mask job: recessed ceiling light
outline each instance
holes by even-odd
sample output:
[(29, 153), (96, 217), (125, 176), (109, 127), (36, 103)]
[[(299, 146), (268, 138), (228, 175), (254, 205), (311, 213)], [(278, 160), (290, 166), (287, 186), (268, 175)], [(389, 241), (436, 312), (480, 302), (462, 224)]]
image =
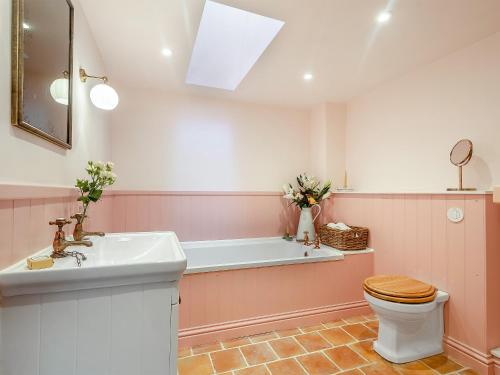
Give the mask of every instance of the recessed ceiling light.
[(23, 22), (23, 29), (28, 30), (32, 27), (27, 23)]
[(308, 81), (313, 79), (313, 74), (311, 73), (305, 73), (303, 77), (304, 80)]
[(380, 23), (384, 23), (390, 20), (392, 16), (392, 14), (391, 13), (387, 11), (382, 11), (377, 17), (377, 22)]
[(162, 51), (161, 51), (164, 56), (168, 57), (172, 56), (173, 53), (171, 49), (167, 48), (163, 48)]

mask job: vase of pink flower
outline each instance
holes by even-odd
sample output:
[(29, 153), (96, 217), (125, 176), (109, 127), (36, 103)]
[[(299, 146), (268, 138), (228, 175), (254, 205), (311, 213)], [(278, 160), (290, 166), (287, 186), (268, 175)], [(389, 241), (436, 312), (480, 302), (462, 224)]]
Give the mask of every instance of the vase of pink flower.
[[(283, 187), (285, 199), (289, 200), (290, 204), (294, 204), (300, 208), (301, 212), (296, 237), (297, 241), (303, 241), (305, 236), (305, 232), (307, 232), (310, 240), (315, 239), (315, 234), (314, 223), (318, 217), (321, 211), (320, 202), (330, 197), (331, 182), (328, 181), (323, 184), (316, 178), (314, 176), (310, 176), (305, 173), (297, 176), (297, 186), (294, 187), (290, 184), (285, 184)], [(317, 206), (317, 214), (313, 217), (312, 208)]]

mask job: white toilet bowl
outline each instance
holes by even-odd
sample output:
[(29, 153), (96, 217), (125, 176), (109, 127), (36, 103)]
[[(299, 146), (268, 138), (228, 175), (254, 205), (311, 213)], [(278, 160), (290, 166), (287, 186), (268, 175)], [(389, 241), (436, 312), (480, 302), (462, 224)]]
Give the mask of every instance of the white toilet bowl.
[(365, 292), (364, 296), (379, 318), (379, 329), (378, 338), (373, 347), (376, 352), (389, 361), (395, 363), (405, 363), (438, 354), (443, 352), (443, 346), (442, 342), (444, 331), (443, 307), (449, 296), (446, 292), (438, 291), (435, 298), (432, 302), (417, 304), (410, 304), (391, 302), (377, 298)]

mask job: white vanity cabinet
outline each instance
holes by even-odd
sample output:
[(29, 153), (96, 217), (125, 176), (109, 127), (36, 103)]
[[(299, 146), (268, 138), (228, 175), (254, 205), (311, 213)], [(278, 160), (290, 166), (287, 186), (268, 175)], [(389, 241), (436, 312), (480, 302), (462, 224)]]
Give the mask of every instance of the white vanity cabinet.
[[(2, 323), (2, 349), (3, 375), (175, 375), (177, 362), (178, 295), (178, 282), (186, 266), (185, 257), (174, 234), (173, 245), (164, 246), (162, 234), (156, 239), (143, 248), (150, 250), (141, 252), (122, 264), (122, 272), (103, 269), (94, 263), (113, 254), (101, 255), (98, 247), (88, 249), (88, 260), (79, 268), (72, 268), (81, 276), (71, 281), (54, 281), (57, 275), (48, 276), (49, 272), (57, 273), (58, 267), (39, 271), (21, 270), (32, 277), (36, 275), (40, 280), (39, 284), (23, 283), (22, 279), (14, 286), (12, 272), (16, 265), (0, 273), (0, 287), (7, 293), (3, 300)], [(175, 252), (167, 270), (161, 268), (162, 259), (149, 259), (157, 245)], [(65, 258), (58, 266), (64, 271), (74, 263), (74, 259)], [(130, 239), (125, 247), (131, 245), (139, 234), (125, 234), (121, 237)], [(142, 268), (140, 272), (130, 267), (132, 258)], [(123, 248), (123, 256), (127, 257), (127, 249)], [(110, 237), (105, 237), (102, 241), (110, 241)], [(11, 277), (5, 277), (10, 270)], [(114, 262), (113, 267), (121, 267)]]

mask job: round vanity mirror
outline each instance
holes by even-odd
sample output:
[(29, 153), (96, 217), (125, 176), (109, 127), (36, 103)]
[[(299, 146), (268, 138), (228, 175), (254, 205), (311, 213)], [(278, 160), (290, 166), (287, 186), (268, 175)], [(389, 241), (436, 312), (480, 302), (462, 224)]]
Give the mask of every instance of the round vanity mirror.
[(467, 164), (470, 160), (472, 156), (473, 150), (473, 145), (471, 141), (467, 139), (463, 139), (458, 141), (452, 149), (450, 153), (450, 159), (451, 163), (457, 166), (463, 166)]
[(459, 184), (458, 188), (448, 188), (447, 191), (470, 191), (477, 190), (474, 188), (463, 188), (463, 172), (462, 168), (471, 160), (473, 152), (473, 146), (472, 142), (468, 139), (462, 139), (455, 144), (450, 153), (450, 160), (452, 164), (458, 167), (459, 171)]

